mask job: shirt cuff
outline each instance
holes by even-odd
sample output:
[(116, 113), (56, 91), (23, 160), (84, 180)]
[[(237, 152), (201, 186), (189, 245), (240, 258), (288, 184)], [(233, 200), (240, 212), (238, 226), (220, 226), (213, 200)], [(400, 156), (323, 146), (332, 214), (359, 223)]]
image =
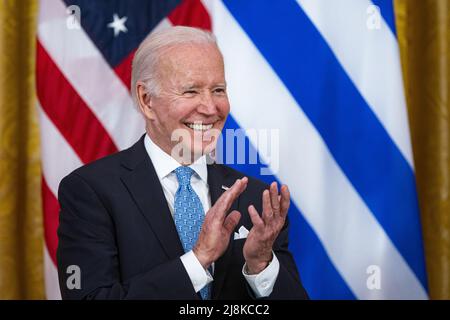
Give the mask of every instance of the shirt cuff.
[(243, 267), (242, 272), (249, 285), (255, 294), (256, 298), (260, 298), (267, 297), (271, 294), (279, 272), (280, 264), (274, 252), (272, 260), (265, 269), (258, 274), (254, 275), (248, 275), (246, 272), (246, 263)]
[(191, 250), (180, 257), (182, 263), (186, 270), (194, 288), (195, 292), (198, 292), (204, 287), (208, 284), (213, 281), (213, 278), (208, 270), (205, 270), (195, 255), (192, 250)]

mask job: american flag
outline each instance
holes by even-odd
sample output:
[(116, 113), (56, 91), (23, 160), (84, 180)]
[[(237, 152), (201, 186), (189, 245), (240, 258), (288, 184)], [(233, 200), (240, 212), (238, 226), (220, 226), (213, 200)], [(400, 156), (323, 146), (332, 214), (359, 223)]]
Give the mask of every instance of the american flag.
[[(58, 212), (57, 190), (62, 178), (83, 164), (131, 146), (144, 132), (144, 120), (133, 105), (130, 93), (131, 60), (138, 46), (152, 31), (174, 25), (199, 27), (214, 32), (224, 56), (231, 110), (225, 129), (279, 129), (279, 161), (276, 165), (260, 153), (258, 164), (229, 164), (240, 170), (269, 182), (275, 179), (290, 186), (292, 198), (290, 213), (290, 247), (296, 259), (305, 288), (313, 299), (354, 299), (427, 298), (427, 286), (413, 164), (392, 0), (286, 0), (280, 1), (258, 0), (186, 0), (182, 1), (118, 0), (41, 0), (37, 40), (37, 91), (40, 120), (42, 159), (42, 189), (45, 229), (45, 285), (48, 299), (60, 299), (56, 263)], [(258, 151), (258, 142), (253, 134), (247, 136), (248, 145)], [(273, 175), (261, 175), (263, 165), (272, 171)]]

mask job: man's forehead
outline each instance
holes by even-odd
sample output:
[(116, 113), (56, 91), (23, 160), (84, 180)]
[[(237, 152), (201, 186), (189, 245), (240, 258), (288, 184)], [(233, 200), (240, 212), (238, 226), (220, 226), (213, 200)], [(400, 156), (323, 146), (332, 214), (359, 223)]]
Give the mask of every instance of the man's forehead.
[(172, 80), (183, 80), (184, 85), (197, 86), (203, 85), (199, 82), (205, 81), (209, 83), (214, 82), (223, 84), (225, 82), (224, 75), (224, 68), (222, 55), (216, 46), (211, 44), (198, 44), (194, 45), (178, 45), (163, 53), (159, 64), (159, 69), (163, 76), (169, 77)]
[(189, 43), (185, 44), (179, 44), (168, 47), (164, 49), (161, 58), (161, 62), (175, 63), (177, 66), (179, 62), (192, 60), (196, 62), (202, 61), (207, 62), (209, 61), (214, 62), (218, 59), (222, 62), (222, 55), (218, 47), (214, 44), (194, 44)]

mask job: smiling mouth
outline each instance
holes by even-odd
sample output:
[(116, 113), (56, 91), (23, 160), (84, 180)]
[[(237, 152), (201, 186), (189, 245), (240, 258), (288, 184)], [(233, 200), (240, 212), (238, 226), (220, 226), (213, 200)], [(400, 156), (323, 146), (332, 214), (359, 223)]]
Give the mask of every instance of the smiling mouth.
[(213, 123), (211, 124), (193, 123), (184, 123), (186, 126), (195, 131), (205, 131), (210, 130), (213, 126), (214, 125)]

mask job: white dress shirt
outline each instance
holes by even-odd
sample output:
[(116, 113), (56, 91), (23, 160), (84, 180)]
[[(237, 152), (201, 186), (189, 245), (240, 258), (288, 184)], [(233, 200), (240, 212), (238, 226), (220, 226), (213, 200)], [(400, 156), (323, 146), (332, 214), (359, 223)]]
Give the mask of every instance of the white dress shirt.
[[(181, 165), (176, 160), (166, 153), (160, 148), (146, 135), (144, 140), (146, 151), (151, 159), (161, 185), (171, 213), (173, 218), (174, 212), (174, 206), (175, 194), (178, 188), (178, 181), (174, 170)], [(256, 297), (267, 297), (272, 292), (279, 270), (279, 261), (273, 253), (273, 259), (263, 271), (255, 275), (250, 275), (246, 274), (245, 264), (242, 270), (243, 275), (252, 289)], [(206, 157), (202, 156), (189, 166), (195, 171), (191, 178), (191, 186), (197, 194), (202, 204), (205, 213), (211, 208), (211, 201), (207, 179), (207, 166)], [(209, 271), (204, 269), (191, 249), (180, 258), (189, 276), (195, 291), (198, 292), (206, 285), (213, 281), (213, 278)], [(212, 268), (214, 272), (214, 263)]]

